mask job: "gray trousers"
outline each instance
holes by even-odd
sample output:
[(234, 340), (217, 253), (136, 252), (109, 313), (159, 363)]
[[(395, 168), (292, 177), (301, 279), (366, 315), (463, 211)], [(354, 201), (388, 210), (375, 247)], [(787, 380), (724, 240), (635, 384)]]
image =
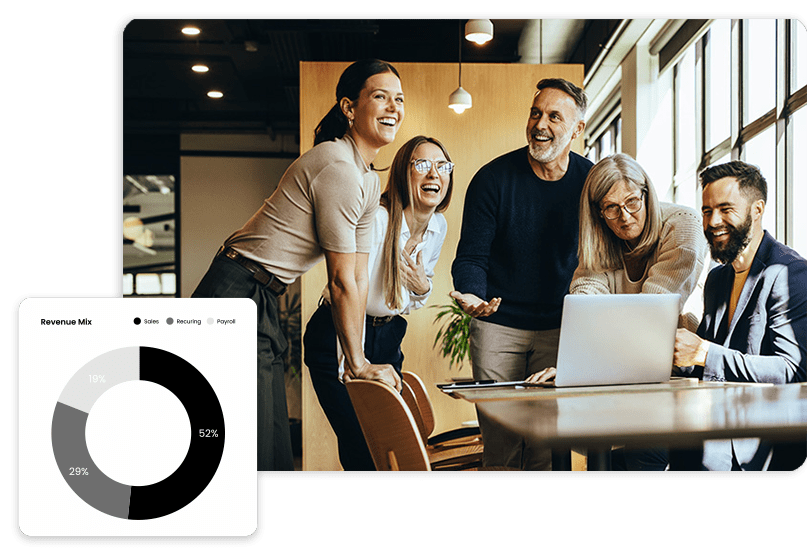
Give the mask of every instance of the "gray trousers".
[[(534, 331), (517, 329), (473, 318), (470, 325), (470, 356), (475, 380), (493, 379), (497, 381), (519, 381), (547, 367), (556, 367), (560, 329)], [(512, 432), (477, 411), (477, 415), (484, 445), (483, 462), (484, 466), (505, 466), (529, 470), (551, 470), (551, 450)]]
[[(274, 293), (252, 278), (251, 274), (237, 263), (220, 255), (215, 257), (209, 269), (191, 297), (215, 298), (224, 297), (244, 297), (253, 299), (257, 308), (257, 422), (258, 471), (292, 471), (294, 467), (285, 390), (283, 354), (287, 348), (287, 341), (280, 327), (278, 315), (278, 301)], [(228, 346), (221, 346), (225, 351)]]

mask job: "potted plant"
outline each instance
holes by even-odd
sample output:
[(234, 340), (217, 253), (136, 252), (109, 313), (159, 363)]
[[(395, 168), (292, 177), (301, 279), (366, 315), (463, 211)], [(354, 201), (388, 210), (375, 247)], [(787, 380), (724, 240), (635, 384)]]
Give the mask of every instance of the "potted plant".
[(472, 318), (461, 309), (456, 300), (452, 299), (451, 304), (441, 305), (433, 305), (429, 307), (440, 310), (433, 321), (434, 325), (444, 320), (436, 335), (433, 346), (435, 347), (439, 344), (442, 355), (449, 359), (449, 368), (456, 364), (460, 370), (466, 359), (470, 360), (469, 351), (469, 326)]
[(278, 319), (289, 346), (284, 355), (286, 396), (289, 418), (293, 453), (297, 456), (301, 455), (302, 436), (301, 421), (302, 412), (301, 405), (302, 392), (301, 379), (302, 360), (301, 351), (301, 307), (299, 285), (278, 299)]

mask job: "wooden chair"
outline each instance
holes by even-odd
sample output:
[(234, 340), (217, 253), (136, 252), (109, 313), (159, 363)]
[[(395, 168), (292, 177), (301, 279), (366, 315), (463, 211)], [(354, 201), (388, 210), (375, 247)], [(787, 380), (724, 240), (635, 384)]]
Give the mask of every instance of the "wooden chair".
[(403, 382), (410, 387), (420, 410), (420, 422), (416, 419), (427, 447), (431, 447), (436, 449), (460, 446), (477, 445), (482, 446), (481, 434), (478, 426), (454, 429), (432, 436), (435, 425), (433, 407), (430, 397), (422, 380), (417, 374), (409, 371), (402, 371)]
[[(412, 412), (398, 393), (387, 385), (377, 381), (355, 379), (345, 384), (377, 470), (423, 471), (436, 469), (432, 465)], [(509, 468), (464, 467), (460, 470), (514, 470)]]
[(425, 446), (422, 440), (412, 413), (398, 393), (387, 385), (377, 381), (354, 379), (345, 384), (377, 470), (382, 471), (430, 471), (431, 467)]
[(413, 416), (414, 422), (424, 444), (430, 464), (433, 470), (460, 470), (470, 467), (477, 467), (482, 465), (482, 446), (481, 442), (462, 444), (462, 443), (431, 446), (427, 443), (427, 434), (422, 410), (410, 385), (405, 380), (402, 384), (401, 397)]

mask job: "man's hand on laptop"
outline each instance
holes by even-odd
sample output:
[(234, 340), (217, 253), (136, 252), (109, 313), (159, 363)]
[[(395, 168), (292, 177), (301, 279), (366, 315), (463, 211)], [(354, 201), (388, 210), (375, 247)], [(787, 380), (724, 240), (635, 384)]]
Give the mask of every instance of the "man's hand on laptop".
[(532, 374), (524, 381), (526, 382), (539, 384), (540, 383), (549, 383), (554, 381), (556, 374), (556, 368), (552, 367), (548, 367), (542, 371)]
[(472, 317), (486, 317), (496, 312), (501, 302), (501, 298), (494, 298), (489, 302), (483, 300), (473, 294), (464, 294), (458, 291), (452, 291), (449, 295), (458, 302), (463, 311)]

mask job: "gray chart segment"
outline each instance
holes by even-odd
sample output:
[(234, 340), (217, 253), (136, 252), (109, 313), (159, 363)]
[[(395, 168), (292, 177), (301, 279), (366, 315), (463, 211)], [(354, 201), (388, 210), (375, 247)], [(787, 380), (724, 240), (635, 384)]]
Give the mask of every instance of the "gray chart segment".
[[(97, 357), (86, 364), (71, 378), (63, 390), (58, 401), (88, 414), (96, 400), (105, 392), (116, 385), (133, 380), (139, 380), (140, 368), (139, 346), (122, 348), (107, 352)], [(99, 379), (94, 382), (89, 378), (93, 375), (103, 376), (103, 382)]]
[(115, 517), (128, 519), (131, 486), (118, 483), (104, 474), (94, 463), (87, 449), (85, 431), (88, 414), (58, 401), (54, 413), (52, 429), (52, 444), (57, 465), (64, 479), (78, 496), (87, 503), (102, 512)]

